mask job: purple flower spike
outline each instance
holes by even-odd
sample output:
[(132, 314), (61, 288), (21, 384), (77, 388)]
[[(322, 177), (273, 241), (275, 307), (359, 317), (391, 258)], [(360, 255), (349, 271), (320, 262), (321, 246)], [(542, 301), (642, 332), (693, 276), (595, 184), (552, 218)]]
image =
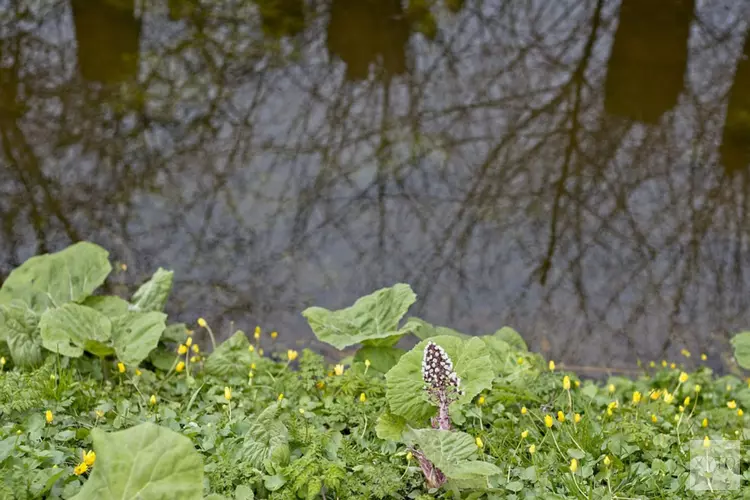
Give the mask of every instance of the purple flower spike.
[(431, 341), (425, 346), (422, 367), (422, 376), (425, 383), (424, 388), (431, 400), (438, 408), (438, 416), (432, 419), (432, 427), (450, 431), (450, 419), (448, 411), (448, 406), (463, 394), (460, 377), (453, 370), (453, 363), (443, 348)]

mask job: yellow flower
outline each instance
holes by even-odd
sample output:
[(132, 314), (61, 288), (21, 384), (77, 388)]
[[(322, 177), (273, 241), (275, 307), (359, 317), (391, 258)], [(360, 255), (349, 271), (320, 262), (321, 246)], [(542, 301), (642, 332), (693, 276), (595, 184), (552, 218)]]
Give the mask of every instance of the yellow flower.
[(744, 413), (742, 409), (738, 409), (737, 411), (737, 415), (740, 417), (741, 417), (745, 414)]
[(157, 401), (156, 395), (152, 394), (149, 401), (151, 405), (156, 405)]
[(178, 353), (179, 355), (183, 355), (187, 353), (188, 349), (188, 348), (186, 345), (182, 344), (180, 344), (178, 348)]
[(674, 362), (670, 364), (670, 368), (673, 369), (677, 368), (676, 367), (676, 362), (675, 364)]
[(201, 328), (205, 328), (207, 327), (207, 323), (205, 319), (201, 317), (199, 319), (198, 317), (197, 323)]
[(344, 372), (344, 366), (341, 364), (336, 364), (334, 368), (334, 373), (338, 376), (342, 375)]
[(408, 453), (407, 451), (406, 457), (407, 461), (411, 461), (413, 457), (413, 455), (411, 451), (409, 451)]
[(261, 333), (261, 329), (258, 325), (257, 327), (256, 325), (254, 333), (254, 337), (256, 340), (260, 339)]
[(635, 391), (634, 393), (633, 391), (632, 400), (633, 404), (637, 404), (641, 402), (642, 396), (641, 392), (637, 391)]
[(321, 390), (325, 387), (325, 383), (321, 380), (316, 383), (316, 388), (320, 390)]
[(611, 460), (608, 455), (606, 455), (603, 461), (604, 465), (608, 467), (609, 466), (611, 465)]
[(684, 406), (680, 405), (678, 407), (678, 411), (681, 413), (683, 413), (685, 409)]
[(122, 263), (121, 262), (120, 267), (123, 272), (127, 271), (128, 267), (126, 263)]
[(708, 436), (705, 436), (703, 441), (703, 445), (705, 448), (709, 448), (710, 446), (710, 440)]
[(706, 361), (707, 359), (707, 355), (705, 353), (701, 353), (701, 355), (700, 356), (702, 361)]
[(368, 368), (371, 366), (371, 363), (369, 359), (365, 359), (364, 363), (367, 369)]
[(557, 420), (562, 423), (563, 422), (565, 421), (565, 416), (563, 412), (562, 411), (558, 411), (557, 414)]
[(359, 401), (363, 403), (366, 402), (366, 398), (367, 400), (365, 393), (363, 393), (365, 392), (361, 393), (359, 397)]
[(301, 415), (304, 415), (305, 414), (305, 410), (303, 408), (299, 408), (299, 410), (298, 410)]
[(192, 363), (196, 363), (200, 361), (200, 357), (198, 356), (193, 356), (190, 358), (190, 362)]
[(0, 366), (4, 366), (6, 363), (6, 359), (3, 355), (3, 357), (0, 357)]
[(92, 450), (91, 450), (87, 452), (84, 451), (82, 457), (83, 455), (83, 463), (90, 467), (94, 465), (96, 458), (96, 453)]
[(528, 438), (529, 432), (528, 430), (524, 430), (521, 434), (522, 439)]
[(536, 450), (536, 446), (533, 444), (528, 448), (528, 452), (532, 455), (534, 454)]
[(520, 356), (517, 360), (517, 364), (520, 365), (522, 365), (524, 363), (524, 359), (521, 357)]
[(552, 416), (548, 414), (549, 415), (545, 415), (544, 420), (545, 425), (547, 428), (551, 428), (553, 425), (554, 421)]
[(575, 413), (574, 416), (574, 422), (577, 423), (575, 424), (580, 423), (582, 417), (581, 416), (579, 413)]
[(482, 439), (478, 436), (477, 436), (475, 440), (476, 444), (478, 448), (483, 448), (484, 446)]
[(142, 374), (141, 370), (137, 368), (135, 370), (135, 375), (137, 376), (141, 376)]
[(571, 385), (569, 376), (565, 375), (563, 379), (563, 389), (567, 391), (570, 390)]
[(578, 467), (578, 463), (577, 459), (573, 458), (570, 463), (570, 470), (573, 474), (574, 473), (577, 471)]
[(652, 361), (654, 360), (650, 361), (649, 366), (651, 368), (655, 368), (656, 365), (654, 361)]
[(678, 379), (680, 383), (686, 383), (689, 377), (687, 373), (685, 372), (681, 372)]
[(651, 415), (651, 420), (653, 423), (657, 423), (658, 419), (656, 415), (654, 414)]
[(120, 361), (117, 365), (117, 366), (119, 373), (123, 373), (127, 370), (126, 369), (125, 365), (121, 362)]
[(191, 347), (192, 343), (193, 345), (193, 341), (192, 337), (188, 337), (185, 342), (185, 344), (187, 347)]
[(683, 348), (680, 352), (684, 357), (689, 358), (691, 357), (691, 353), (686, 349)]
[(730, 409), (734, 409), (738, 406), (737, 405), (735, 400), (730, 400), (732, 401), (727, 402), (727, 407)]
[(552, 360), (550, 360), (548, 364), (548, 366), (550, 371), (554, 371), (555, 369), (555, 362)]
[(230, 401), (232, 397), (231, 390), (231, 388), (227, 386), (225, 386), (224, 391), (224, 398), (228, 401)]
[(253, 345), (249, 345), (248, 350), (248, 352), (254, 352), (255, 348)]
[(88, 467), (85, 462), (84, 464), (83, 462), (77, 465), (74, 469), (74, 474), (78, 476), (84, 474), (88, 471)]
[(577, 388), (581, 387), (580, 386), (580, 382), (579, 380), (575, 380), (574, 382), (574, 386)]
[(45, 413), (45, 419), (48, 424), (52, 423), (54, 418), (53, 413), (49, 410), (48, 409)]
[(481, 406), (485, 404), (485, 397), (482, 395), (478, 398), (477, 403), (480, 407)]
[(697, 384), (696, 384), (694, 388), (695, 393), (700, 393), (702, 388), (701, 385)]
[(661, 363), (662, 367), (666, 367), (667, 366), (667, 362), (666, 360), (662, 360)]
[(284, 394), (282, 393), (280, 393), (277, 398), (278, 401), (280, 401), (284, 398)]
[(661, 391), (659, 390), (653, 390), (650, 395), (650, 399), (652, 400), (656, 400), (660, 398), (661, 396)]
[(276, 339), (278, 336), (278, 332), (274, 331), (272, 331), (270, 335), (272, 339)]
[(97, 417), (98, 418), (103, 418), (104, 416), (104, 412), (101, 410), (97, 410), (96, 409), (95, 414)]
[(664, 396), (664, 401), (669, 404), (673, 402), (674, 397), (673, 394), (670, 393), (665, 391)]
[(683, 405), (687, 407), (690, 403), (691, 402), (691, 398), (688, 396), (684, 399), (683, 404)]
[(610, 393), (614, 393), (616, 389), (615, 385), (613, 384), (609, 384), (608, 387), (608, 392)]
[(263, 357), (262, 356), (264, 355), (264, 351), (263, 348), (259, 348), (258, 351), (259, 356)]
[(704, 418), (701, 423), (701, 426), (704, 428), (708, 426), (708, 422), (709, 423), (707, 418)]
[(189, 329), (186, 329), (186, 335), (188, 336), (192, 336), (194, 333), (194, 331)]
[(292, 350), (290, 348), (287, 352), (287, 356), (289, 361), (293, 361), (298, 358), (298, 353), (296, 350)]
[(180, 373), (181, 372), (183, 371), (185, 367), (185, 363), (182, 361), (180, 361), (176, 366), (175, 368), (176, 372)]
[(521, 409), (521, 413), (522, 415), (526, 415), (528, 411), (526, 407), (524, 405)]
[(729, 392), (734, 388), (731, 385), (727, 384), (726, 387), (726, 391)]
[(256, 369), (256, 365), (255, 363), (251, 363), (250, 368), (252, 369), (250, 370), (254, 370)]
[(193, 346), (192, 344), (192, 351), (196, 354), (198, 354), (200, 351), (199, 345), (198, 344), (194, 344)]

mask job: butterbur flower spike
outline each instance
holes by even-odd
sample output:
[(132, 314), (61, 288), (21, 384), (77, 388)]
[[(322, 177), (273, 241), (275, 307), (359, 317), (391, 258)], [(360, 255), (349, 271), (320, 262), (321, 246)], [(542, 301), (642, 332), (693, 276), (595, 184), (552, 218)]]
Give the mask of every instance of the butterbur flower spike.
[(428, 342), (424, 350), (422, 366), (422, 376), (425, 383), (424, 389), (428, 394), (432, 403), (438, 407), (438, 414), (432, 421), (432, 427), (450, 431), (450, 418), (448, 410), (450, 404), (463, 394), (460, 377), (453, 370), (452, 361), (443, 348), (432, 342)]

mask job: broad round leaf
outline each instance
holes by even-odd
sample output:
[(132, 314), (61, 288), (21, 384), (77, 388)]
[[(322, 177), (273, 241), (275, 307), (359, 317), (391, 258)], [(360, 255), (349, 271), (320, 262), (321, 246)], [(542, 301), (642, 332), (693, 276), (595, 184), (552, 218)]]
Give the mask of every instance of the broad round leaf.
[(148, 357), (149, 353), (157, 347), (160, 338), (166, 327), (166, 314), (159, 312), (131, 312), (112, 319), (112, 339), (117, 358), (127, 364), (136, 365)]
[(735, 358), (740, 367), (746, 369), (750, 369), (750, 330), (745, 332), (742, 332), (734, 336), (731, 341)]
[[(408, 353), (402, 356), (398, 363), (386, 374), (387, 388), (386, 398), (392, 413), (399, 415), (411, 421), (421, 421), (435, 414), (435, 407), (427, 400), (421, 370), (423, 351), (429, 341), (422, 341)], [(440, 336), (429, 339), (442, 347), (453, 361), (454, 369), (461, 379), (461, 387), (464, 393), (455, 404), (467, 404), (481, 391), (491, 387), (494, 376), (489, 355), (487, 355), (485, 343), (480, 338), (471, 338), (467, 340), (451, 336)]]
[(107, 317), (95, 310), (81, 305), (69, 303), (61, 307), (47, 311), (41, 316), (40, 327), (43, 346), (50, 351), (71, 357), (80, 357), (88, 341), (106, 342), (110, 339), (112, 326), (110, 321)]
[(154, 311), (163, 311), (172, 288), (173, 282), (173, 271), (168, 271), (160, 267), (154, 274), (149, 281), (145, 283), (136, 291), (131, 300), (134, 310), (143, 312)]

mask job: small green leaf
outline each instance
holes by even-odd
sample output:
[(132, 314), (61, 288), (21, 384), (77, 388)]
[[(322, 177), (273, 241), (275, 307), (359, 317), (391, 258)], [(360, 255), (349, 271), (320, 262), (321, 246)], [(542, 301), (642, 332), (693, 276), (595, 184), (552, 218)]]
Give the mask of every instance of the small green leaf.
[(745, 369), (750, 369), (750, 331), (745, 331), (734, 336), (731, 340), (731, 344), (733, 348), (735, 358), (739, 366)]
[(136, 291), (131, 300), (134, 310), (144, 312), (155, 311), (159, 312), (163, 311), (172, 288), (173, 282), (173, 271), (168, 271), (160, 267), (154, 274), (150, 280), (145, 283)]
[(358, 299), (351, 307), (335, 311), (331, 311), (320, 307), (312, 307), (305, 310), (302, 314), (308, 321), (312, 330), (318, 339), (340, 349), (368, 340), (381, 339), (404, 334), (398, 330), (398, 323), (411, 305), (415, 302), (416, 296), (408, 284), (397, 284), (392, 287), (381, 289), (371, 294)]
[(110, 320), (102, 314), (91, 308), (70, 303), (55, 309), (50, 309), (43, 314), (40, 321), (40, 327), (43, 346), (50, 351), (71, 357), (78, 357), (82, 355), (87, 341), (107, 342), (110, 338), (112, 327)]
[[(398, 363), (386, 375), (387, 391), (386, 398), (392, 413), (399, 415), (411, 421), (422, 421), (435, 413), (435, 407), (427, 400), (421, 370), (423, 351), (429, 341), (422, 341), (413, 349), (401, 357)], [(475, 337), (465, 340), (451, 336), (432, 337), (430, 340), (443, 347), (453, 363), (454, 369), (461, 379), (461, 387), (464, 393), (455, 404), (468, 404), (480, 392), (491, 387), (494, 376), (490, 359), (483, 341)]]
[(389, 412), (385, 412), (378, 418), (375, 429), (377, 435), (380, 439), (394, 441), (402, 441), (402, 435), (406, 427), (406, 421), (402, 417), (394, 415)]
[(147, 358), (150, 352), (155, 349), (164, 330), (167, 315), (160, 312), (131, 312), (112, 319), (112, 340), (118, 359), (127, 364), (137, 365)]
[(182, 343), (186, 340), (187, 336), (187, 326), (183, 323), (174, 323), (167, 326), (161, 336), (161, 340), (165, 342), (172, 342), (177, 344)]
[(253, 467), (260, 468), (268, 458), (274, 463), (284, 465), (289, 461), (290, 452), (288, 444), (288, 431), (282, 422), (278, 420), (279, 405), (274, 403), (264, 410), (253, 423), (246, 434), (242, 454), (243, 458)]
[(149, 423), (144, 423), (123, 431), (108, 433), (96, 428), (92, 430), (93, 446), (97, 456), (96, 464), (90, 477), (74, 500), (115, 500), (168, 499), (201, 500), (203, 488), (203, 468), (202, 459), (190, 439), (164, 427)]
[(520, 351), (528, 351), (528, 347), (520, 334), (512, 328), (506, 326), (495, 332), (492, 336), (497, 339), (502, 340), (512, 347), (514, 349)]
[(244, 332), (238, 330), (234, 335), (220, 344), (210, 355), (206, 360), (204, 369), (208, 374), (224, 378), (233, 375), (245, 376), (253, 360), (252, 355), (247, 351), (250, 344)]

